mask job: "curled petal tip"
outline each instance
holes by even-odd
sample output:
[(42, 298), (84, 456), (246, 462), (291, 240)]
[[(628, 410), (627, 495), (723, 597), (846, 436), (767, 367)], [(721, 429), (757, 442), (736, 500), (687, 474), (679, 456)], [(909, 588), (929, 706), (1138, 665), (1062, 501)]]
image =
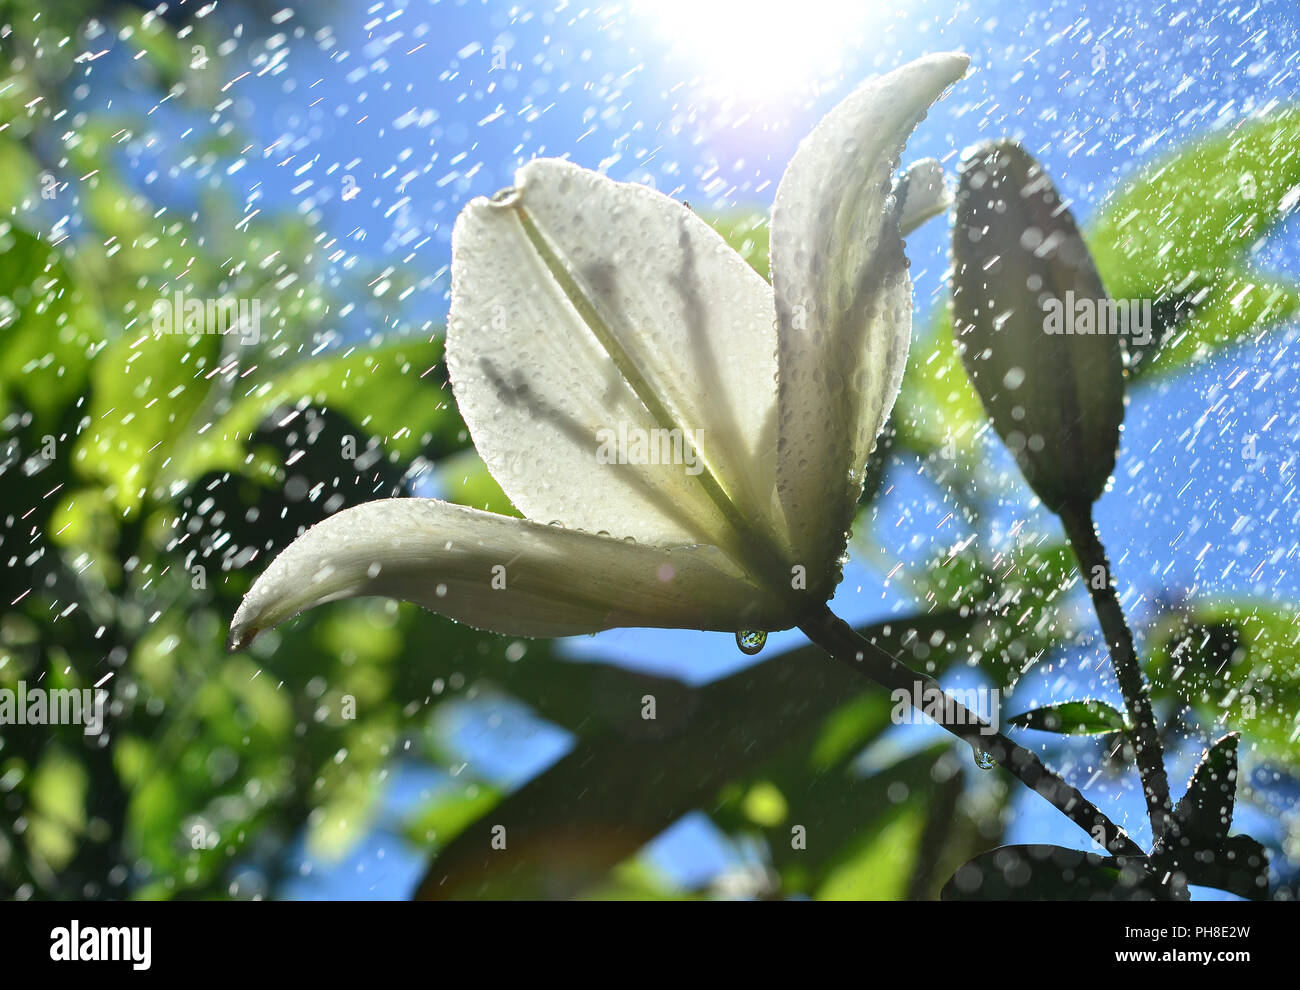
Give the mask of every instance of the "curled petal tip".
[(227, 652), (233, 654), (246, 649), (256, 638), (260, 630), (245, 619), (241, 620), (241, 614), (246, 610), (242, 604), (232, 622), (226, 641), (225, 647)]
[(862, 84), (828, 113), (800, 145), (776, 189), (770, 228), (771, 273), (777, 313), (779, 414), (778, 490), (791, 530), (794, 559), (815, 561), (823, 576), (817, 590), (829, 591), (861, 491), (861, 472), (890, 413), (900, 386), (911, 336), (912, 290), (900, 233), (946, 207), (939, 164), (921, 166), (913, 197), (905, 184), (902, 199), (886, 195), (906, 141), (930, 108), (966, 71), (970, 58), (959, 52), (930, 54)]
[(517, 205), (523, 195), (520, 186), (508, 186), (498, 191), (489, 198), (489, 202), (493, 207), (502, 208), (508, 208)]
[(942, 166), (935, 158), (921, 159), (911, 165), (903, 176), (893, 184), (893, 192), (898, 203), (900, 233), (906, 235), (930, 219), (946, 211), (953, 205), (954, 197), (945, 177)]
[(971, 61), (970, 55), (962, 51), (955, 50), (944, 52), (936, 52), (917, 61), (936, 61), (943, 60), (951, 63), (958, 79), (963, 77), (969, 70)]

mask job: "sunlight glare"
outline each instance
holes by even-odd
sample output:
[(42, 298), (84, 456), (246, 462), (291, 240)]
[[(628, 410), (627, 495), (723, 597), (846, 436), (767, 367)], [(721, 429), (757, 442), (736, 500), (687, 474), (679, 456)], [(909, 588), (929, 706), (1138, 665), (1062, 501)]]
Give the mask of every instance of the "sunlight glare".
[(881, 11), (874, 0), (634, 0), (633, 8), (668, 46), (671, 60), (683, 60), (697, 74), (706, 94), (749, 102), (764, 102), (774, 99), (793, 98), (839, 76), (845, 54), (861, 42), (864, 25)]

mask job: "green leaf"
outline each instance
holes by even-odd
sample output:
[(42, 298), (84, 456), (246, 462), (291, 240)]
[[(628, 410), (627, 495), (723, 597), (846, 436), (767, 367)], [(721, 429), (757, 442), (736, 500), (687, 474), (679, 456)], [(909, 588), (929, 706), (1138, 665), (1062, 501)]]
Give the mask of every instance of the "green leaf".
[[(794, 740), (806, 736), (809, 749), (826, 716), (870, 688), (856, 673), (829, 661), (817, 647), (807, 647), (779, 656), (700, 688), (645, 689), (641, 683), (610, 682), (603, 709), (620, 713), (605, 729), (581, 736), (566, 757), (516, 791), (441, 850), (416, 893), (421, 899), (574, 897), (601, 877), (688, 811), (713, 807), (723, 786), (756, 770)], [(864, 635), (901, 654), (901, 642), (917, 640), (952, 615), (907, 618), (865, 630)], [(657, 719), (649, 723), (640, 717), (646, 693), (656, 695)], [(504, 829), (505, 849), (493, 847), (497, 826)], [(882, 725), (888, 706), (881, 706)]]
[(214, 424), (178, 455), (167, 476), (188, 482), (211, 470), (238, 470), (245, 458), (244, 445), (266, 416), (279, 408), (297, 408), (307, 404), (343, 415), (383, 443), (389, 451), (406, 460), (422, 452), (436, 439), (441, 450), (461, 447), (463, 427), (450, 405), (450, 393), (437, 370), (443, 352), (440, 342), (421, 339), (404, 339), (328, 352), (298, 364), (277, 377), (257, 383), (235, 398)]
[(1124, 716), (1107, 703), (1094, 700), (1084, 700), (1058, 703), (1038, 708), (1010, 717), (1008, 723), (1019, 727), (1070, 735), (1095, 735), (1124, 730), (1125, 726)]
[(770, 282), (769, 257), (769, 246), (770, 228), (766, 211), (738, 209), (704, 217), (707, 221), (741, 257), (762, 276)]
[(1074, 299), (1096, 306), (1110, 300), (1070, 212), (1040, 166), (1014, 141), (981, 145), (965, 159), (960, 176), (953, 240), (954, 269), (953, 310), (954, 328), (962, 360), (997, 431), (1016, 458), (1028, 482), (1049, 509), (1086, 508), (1104, 491), (1115, 463), (1124, 406), (1124, 364), (1119, 335), (1053, 332), (1052, 313), (1061, 317), (1057, 330), (1068, 328)]
[[(784, 821), (761, 829), (775, 869), (780, 872), (785, 893), (809, 893), (821, 899), (905, 899), (907, 883), (918, 864), (920, 832), (933, 799), (950, 776), (961, 776), (947, 742), (895, 761), (872, 775), (863, 775), (848, 753), (843, 764), (819, 773), (811, 772), (804, 757), (807, 749), (797, 744), (779, 759), (778, 771), (790, 809)], [(869, 744), (892, 725), (884, 711), (875, 731), (865, 742)], [(805, 842), (794, 846), (792, 830), (797, 824), (804, 833)], [(715, 822), (734, 826), (728, 831), (749, 833), (715, 813)], [(902, 833), (888, 834), (901, 824)], [(884, 697), (880, 691), (866, 697)]]
[(456, 503), (499, 514), (513, 516), (521, 516), (473, 448), (439, 459), (435, 470), (437, 479), (447, 499)]
[(1206, 725), (1225, 725), (1245, 733), (1257, 758), (1278, 761), (1294, 773), (1300, 770), (1300, 748), (1296, 744), (1296, 712), (1300, 710), (1300, 615), (1294, 607), (1266, 601), (1213, 599), (1187, 603), (1178, 614), (1164, 616), (1151, 626), (1144, 638), (1153, 645), (1146, 669), (1157, 699), (1191, 707)]
[(1191, 141), (1139, 171), (1113, 193), (1091, 227), (1089, 240), (1106, 283), (1118, 297), (1154, 299), (1171, 337), (1160, 348), (1150, 347), (1133, 366), (1135, 374), (1173, 372), (1227, 344), (1249, 340), (1300, 312), (1300, 286), (1250, 269), (1249, 253), (1300, 201), (1300, 107), (1290, 106), (1260, 118), (1241, 120), (1226, 130)]
[(1158, 871), (1182, 874), (1185, 882), (1221, 888), (1250, 899), (1264, 899), (1268, 893), (1267, 855), (1263, 847), (1249, 835), (1228, 836), (1233, 817), (1238, 770), (1237, 753), (1239, 734), (1231, 733), (1216, 741), (1203, 755), (1183, 797), (1175, 806), (1169, 831), (1158, 840), (1151, 860)]
[(963, 366), (952, 330), (952, 314), (949, 306), (938, 307), (931, 329), (913, 346), (918, 359), (909, 360), (893, 419), (898, 429), (897, 443), (923, 457), (935, 455), (970, 474), (982, 467), (984, 458), (980, 441), (987, 419), (981, 400)]
[(157, 482), (160, 471), (176, 450), (184, 449), (183, 440), (191, 421), (212, 388), (212, 378), (220, 359), (223, 336), (215, 334), (188, 336), (138, 330), (113, 340), (98, 358), (92, 371), (92, 398), (89, 411), (90, 422), (78, 442), (74, 457), (81, 477), (102, 484), (116, 507), (125, 515), (134, 511)]
[(99, 323), (60, 255), (36, 237), (8, 223), (0, 222), (0, 416), (15, 404), (34, 414), (37, 430), (53, 430), (61, 420), (64, 408), (74, 402), (84, 389), (92, 359), (103, 341)]
[(1224, 890), (1250, 900), (1265, 900), (1269, 897), (1267, 851), (1259, 842), (1247, 835), (1230, 836), (1216, 851), (1203, 851), (1184, 866), (1187, 882)]
[(1172, 836), (1185, 845), (1193, 845), (1205, 849), (1216, 849), (1225, 841), (1232, 822), (1236, 787), (1238, 733), (1230, 733), (1217, 741), (1206, 751), (1189, 784), (1187, 792), (1174, 808)]
[[(445, 847), (422, 882), (418, 897), (432, 899), (519, 897), (569, 898), (577, 895), (687, 812), (705, 803), (733, 774), (770, 754), (786, 735), (850, 696), (858, 678), (827, 663), (815, 668), (809, 655), (792, 664), (792, 655), (762, 664), (699, 690), (699, 697), (672, 706), (659, 699), (660, 718), (688, 705), (697, 712), (684, 729), (664, 739), (612, 732), (578, 740), (573, 750), (543, 774), (523, 786)], [(773, 715), (766, 730), (752, 731), (761, 724), (741, 710), (746, 703)], [(625, 724), (632, 726), (639, 717), (640, 697), (625, 698)], [(791, 704), (796, 682), (811, 700), (798, 706)], [(498, 835), (505, 841), (505, 849), (492, 846)]]
[[(42, 188), (40, 181), (40, 165), (23, 143), (13, 140), (0, 140), (0, 209), (6, 214), (15, 214), (23, 201)], [(0, 107), (0, 114), (4, 114), (5, 107)], [(15, 81), (10, 77), (11, 86)]]
[(817, 891), (817, 898), (823, 900), (902, 900), (906, 898), (925, 821), (925, 808), (920, 802), (913, 800), (898, 808), (886, 805), (883, 821), (874, 821), (861, 831), (859, 847), (834, 868)]
[(1168, 833), (1162, 836), (1156, 847), (1156, 855), (1169, 854), (1181, 857), (1205, 850), (1213, 851), (1222, 846), (1232, 826), (1232, 810), (1236, 797), (1236, 744), (1240, 738), (1238, 733), (1229, 733), (1205, 751), (1187, 788), (1187, 792), (1174, 808), (1174, 816)]
[(1002, 846), (979, 855), (962, 866), (943, 888), (941, 899), (970, 901), (1075, 900), (1128, 901), (1165, 899), (1168, 892), (1140, 864), (1048, 844)]

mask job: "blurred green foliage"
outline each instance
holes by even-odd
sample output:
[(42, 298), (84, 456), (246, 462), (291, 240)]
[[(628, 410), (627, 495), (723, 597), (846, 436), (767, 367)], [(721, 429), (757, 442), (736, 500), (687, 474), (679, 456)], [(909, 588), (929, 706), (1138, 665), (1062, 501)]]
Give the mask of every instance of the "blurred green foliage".
[[(778, 655), (701, 688), (603, 663), (566, 661), (549, 642), (512, 643), (391, 602), (350, 602), (315, 611), (262, 638), (248, 655), (223, 654), (226, 624), (257, 570), (306, 526), (345, 506), (403, 491), (424, 476), (463, 503), (512, 512), (472, 449), (447, 387), (438, 333), (321, 348), (336, 308), (310, 273), (322, 262), (309, 221), (287, 214), (231, 225), (233, 206), (212, 193), (192, 218), (166, 215), (124, 176), (113, 136), (139, 125), (126, 114), (83, 121), (72, 140), (51, 140), (77, 46), (55, 43), (85, 26), (61, 8), (33, 27), (31, 3), (3, 0), (0, 153), (0, 596), (0, 686), (107, 687), (111, 698), (106, 732), (86, 737), (79, 726), (0, 726), (0, 893), (21, 898), (203, 898), (276, 896), (287, 877), (289, 845), (304, 835), (314, 854), (340, 856), (368, 829), (397, 758), (458, 771), (463, 761), (441, 726), (457, 701), (504, 694), (573, 736), (568, 755), (512, 793), (465, 769), (409, 816), (401, 836), (431, 860), (420, 896), (757, 897), (935, 897), (961, 863), (999, 844), (1012, 791), (1001, 776), (973, 774), (969, 753), (945, 744), (910, 751), (886, 740), (890, 701), (808, 647)], [(1076, 579), (1068, 546), (1027, 532), (1006, 547), (972, 540), (900, 572), (914, 612), (864, 631), (891, 652), (934, 673), (975, 663), (1002, 690), (1080, 631), (1060, 606)], [(1158, 700), (1187, 723), (1232, 725), (1294, 781), (1300, 770), (1292, 713), (1298, 705), (1294, 616), (1267, 603), (1204, 602), (1162, 621), (1148, 635)], [(1209, 299), (1178, 324), (1181, 344), (1154, 364), (1171, 373), (1193, 356), (1289, 313), (1290, 288), (1237, 318), (1225, 304), (1239, 259), (1212, 237), (1186, 238), (1150, 271), (1129, 264), (1150, 195), (1172, 203), (1199, 172), (1180, 156), (1115, 196), (1090, 240), (1108, 280), (1123, 271), (1126, 294), (1177, 290), (1192, 270), (1209, 280)], [(923, 465), (977, 531), (1001, 484), (979, 452), (984, 418), (943, 327), (923, 338), (882, 452)], [(675, 890), (637, 855), (645, 843), (692, 810), (764, 858), (764, 872), (696, 890)], [(179, 289), (198, 298), (258, 298), (264, 319), (261, 342), (240, 348), (221, 335), (155, 336), (148, 317), (155, 301)], [(102, 4), (98, 15), (145, 54), (140, 70), (161, 90), (176, 85), (185, 51), (173, 25), (125, 5)], [(93, 174), (78, 186), (85, 229), (62, 239), (40, 232), (42, 177)], [(720, 230), (762, 270), (767, 228), (749, 215), (719, 218)], [(1253, 230), (1262, 226), (1300, 178), (1259, 167)], [(1261, 157), (1296, 126), (1289, 112), (1250, 132)], [(487, 858), (488, 832), (503, 823), (513, 838), (505, 855)], [(1225, 686), (1259, 700), (1252, 713), (1220, 705)], [(854, 550), (879, 556), (864, 515)], [(659, 719), (639, 718), (644, 695), (656, 695)], [(337, 290), (363, 297), (372, 272)]]

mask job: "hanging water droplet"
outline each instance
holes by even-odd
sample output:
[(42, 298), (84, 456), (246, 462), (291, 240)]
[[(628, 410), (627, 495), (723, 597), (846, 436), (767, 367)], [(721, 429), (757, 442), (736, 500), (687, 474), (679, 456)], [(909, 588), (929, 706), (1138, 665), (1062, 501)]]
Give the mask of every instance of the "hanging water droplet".
[(766, 632), (759, 630), (744, 630), (736, 632), (735, 636), (737, 646), (741, 652), (747, 655), (757, 655), (763, 648), (767, 638)]
[(982, 770), (989, 770), (996, 766), (997, 762), (993, 755), (976, 747), (973, 746), (974, 760), (976, 767)]

